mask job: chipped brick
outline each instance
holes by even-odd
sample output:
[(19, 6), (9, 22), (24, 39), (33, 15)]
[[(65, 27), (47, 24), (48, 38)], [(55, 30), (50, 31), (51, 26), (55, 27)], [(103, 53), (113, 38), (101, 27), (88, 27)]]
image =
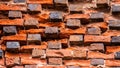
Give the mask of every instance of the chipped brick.
[(27, 40), (28, 44), (32, 44), (33, 43), (37, 44), (41, 44), (41, 35), (39, 34), (28, 34)]
[(104, 45), (103, 43), (92, 43), (89, 48), (91, 51), (96, 51), (105, 52)]
[(61, 49), (62, 47), (62, 46), (61, 42), (54, 41), (50, 41), (49, 43), (48, 41), (48, 48), (51, 49)]
[(28, 4), (28, 8), (30, 11), (41, 12), (42, 8), (40, 4)]
[(91, 59), (91, 65), (95, 65), (93, 66), (100, 65), (104, 65), (104, 59)]
[(52, 11), (54, 12), (50, 12), (50, 17), (49, 17), (51, 22), (59, 22), (63, 21), (63, 17), (62, 12)]
[(37, 68), (37, 65), (25, 65), (25, 68)]
[(81, 24), (80, 20), (76, 19), (68, 19), (66, 25), (68, 28), (72, 28), (73, 29), (78, 28), (82, 25)]
[(45, 58), (45, 50), (39, 49), (33, 49), (32, 52), (32, 57), (35, 58)]
[(6, 42), (6, 47), (8, 52), (19, 52), (20, 46), (19, 42)]
[(87, 30), (87, 34), (92, 35), (100, 35), (101, 33), (101, 29), (100, 28), (92, 27), (88, 27)]
[(62, 59), (63, 58), (48, 58), (48, 64), (51, 65), (62, 65), (63, 64)]
[(16, 26), (4, 26), (3, 29), (3, 33), (7, 35), (15, 35), (17, 33), (17, 29)]
[(11, 18), (22, 18), (22, 12), (20, 11), (9, 11), (8, 17)]
[(83, 43), (83, 35), (70, 35), (69, 41), (70, 43), (70, 45), (79, 45)]

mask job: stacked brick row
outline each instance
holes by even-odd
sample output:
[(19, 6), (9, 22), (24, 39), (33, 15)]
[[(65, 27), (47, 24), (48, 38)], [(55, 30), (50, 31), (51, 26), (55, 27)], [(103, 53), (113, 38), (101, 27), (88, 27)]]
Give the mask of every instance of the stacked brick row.
[(120, 31), (120, 20), (119, 16), (120, 12), (120, 1), (118, 0), (112, 0), (114, 1), (108, 0), (9, 0), (3, 1), (5, 0), (0, 0), (0, 54), (0, 68), (120, 68), (120, 35), (119, 37)]

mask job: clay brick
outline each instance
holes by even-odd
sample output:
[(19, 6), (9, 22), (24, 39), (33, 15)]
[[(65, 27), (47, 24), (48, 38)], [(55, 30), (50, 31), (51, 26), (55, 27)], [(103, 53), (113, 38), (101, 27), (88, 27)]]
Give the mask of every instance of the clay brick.
[(51, 65), (62, 65), (63, 64), (62, 59), (63, 58), (48, 58), (48, 64)]
[(10, 58), (6, 57), (5, 59), (7, 60), (5, 62), (7, 66), (20, 65), (21, 64), (20, 57), (8, 57)]
[(20, 48), (20, 43), (18, 42), (6, 42), (6, 48), (8, 52), (19, 52)]
[(109, 36), (101, 36), (89, 35), (85, 35), (84, 38), (84, 42), (87, 43), (110, 43), (111, 41), (111, 37)]
[(3, 50), (0, 50), (0, 58), (3, 58), (4, 56)]
[(37, 68), (37, 65), (25, 65), (25, 68)]
[(66, 27), (74, 29), (78, 28), (82, 25), (81, 24), (80, 20), (76, 19), (68, 19), (66, 25)]
[(44, 66), (38, 66), (38, 68), (65, 68), (65, 66), (63, 65), (48, 65)]
[(8, 16), (10, 18), (22, 18), (22, 12), (20, 11), (9, 11)]
[(83, 50), (73, 50), (73, 58), (79, 58), (84, 59), (82, 58), (87, 58), (87, 51)]
[(115, 4), (111, 6), (111, 10), (112, 14), (115, 14), (113, 15), (120, 13), (120, 5), (119, 4)]
[(89, 48), (89, 50), (94, 51), (105, 52), (104, 44), (102, 43), (92, 43)]
[(119, 29), (120, 25), (119, 22), (120, 24), (120, 20), (109, 20), (108, 23), (109, 29), (115, 30), (119, 30), (120, 28)]
[(62, 12), (52, 11), (54, 12), (50, 12), (49, 16), (51, 17), (49, 17), (51, 22), (59, 22), (63, 21), (63, 17)]
[(99, 52), (88, 51), (88, 55), (87, 53), (89, 59), (90, 58), (95, 59), (93, 58), (101, 59), (99, 58), (106, 59), (114, 59), (114, 54), (113, 53), (109, 54), (106, 54)]
[(25, 3), (27, 1), (25, 0), (14, 0), (14, 3)]
[(64, 60), (64, 64), (68, 66), (71, 65), (77, 65), (83, 67), (90, 66), (90, 60)]
[(61, 0), (63, 1), (58, 0), (54, 0), (54, 3), (57, 5), (64, 5), (68, 4), (68, 0)]
[(81, 68), (78, 66), (67, 66), (67, 68)]
[(39, 34), (28, 34), (27, 40), (28, 44), (33, 44), (31, 43), (37, 44), (41, 44), (41, 35)]
[(32, 57), (35, 58), (45, 58), (45, 50), (39, 49), (33, 49), (32, 52)]
[(118, 60), (105, 60), (105, 65), (110, 67), (114, 66), (112, 67), (116, 66), (114, 67), (120, 66), (120, 61)]
[(87, 30), (87, 34), (92, 35), (100, 35), (101, 33), (101, 29), (98, 27), (88, 27)]
[(103, 22), (104, 20), (104, 13), (98, 12), (94, 12), (96, 13), (90, 13), (90, 18), (91, 22)]
[(83, 35), (70, 35), (70, 38), (69, 39), (70, 45), (81, 45), (83, 42)]
[(70, 50), (60, 49), (62, 50), (46, 50), (46, 56), (49, 57), (59, 57), (67, 59), (68, 57), (68, 59), (72, 57), (72, 51)]
[(104, 65), (104, 59), (91, 59), (91, 65), (97, 66), (98, 65)]
[(116, 52), (115, 55), (115, 59), (120, 59), (120, 52)]
[(30, 11), (41, 12), (42, 8), (40, 4), (28, 4), (28, 10)]
[(34, 28), (38, 28), (38, 24), (39, 24), (38, 20), (37, 20), (33, 18), (29, 18), (31, 19), (26, 19), (24, 23), (24, 25), (26, 29)]
[(17, 33), (17, 29), (16, 26), (4, 26), (3, 29), (3, 33), (7, 35), (15, 35)]
[(71, 14), (76, 13), (83, 13), (83, 6), (79, 5), (70, 4), (69, 6), (69, 10)]
[(52, 41), (48, 42), (48, 49), (61, 49), (62, 47), (62, 46), (61, 42), (55, 41)]
[(119, 46), (113, 45), (115, 46), (106, 46), (106, 53), (112, 53), (119, 52), (120, 50), (120, 46)]
[(44, 4), (53, 4), (53, 0), (27, 0), (27, 3), (31, 3)]
[(13, 66), (15, 67), (11, 67), (14, 68), (24, 68), (24, 66)]
[(97, 7), (99, 8), (103, 8), (103, 7), (107, 8), (109, 3), (109, 0), (97, 0), (96, 3)]
[(120, 42), (120, 36), (112, 36), (112, 38), (111, 43), (115, 44), (119, 44)]

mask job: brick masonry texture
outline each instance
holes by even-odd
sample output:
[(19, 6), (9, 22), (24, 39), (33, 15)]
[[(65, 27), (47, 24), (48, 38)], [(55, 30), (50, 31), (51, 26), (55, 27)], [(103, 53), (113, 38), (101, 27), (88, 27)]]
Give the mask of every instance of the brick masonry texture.
[(0, 0), (0, 68), (120, 68), (120, 0)]

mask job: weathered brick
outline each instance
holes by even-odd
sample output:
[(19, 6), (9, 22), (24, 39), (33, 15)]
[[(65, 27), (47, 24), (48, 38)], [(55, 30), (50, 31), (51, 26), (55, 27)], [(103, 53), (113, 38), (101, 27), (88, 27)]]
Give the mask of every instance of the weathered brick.
[(39, 34), (28, 34), (27, 39), (28, 44), (33, 44), (31, 43), (37, 44), (41, 44), (41, 35)]
[(49, 57), (58, 57), (67, 59), (68, 57), (68, 59), (72, 57), (72, 51), (70, 50), (62, 49), (60, 50), (46, 50), (46, 56)]
[(119, 4), (115, 4), (111, 6), (111, 10), (112, 14), (115, 14), (113, 15), (120, 13), (120, 5)]
[(3, 50), (0, 50), (0, 58), (3, 58), (4, 56)]
[(13, 66), (15, 67), (11, 67), (14, 68), (24, 68), (24, 66)]
[(29, 18), (31, 19), (26, 19), (24, 23), (24, 25), (26, 29), (34, 28), (38, 28), (38, 24), (39, 24), (38, 20), (37, 20), (33, 18)]
[(63, 65), (48, 65), (44, 66), (38, 66), (38, 68), (65, 68), (65, 66)]
[(104, 59), (91, 59), (91, 65), (97, 66), (98, 65), (104, 65)]
[(51, 41), (49, 42), (48, 43), (48, 48), (51, 49), (61, 49), (62, 47), (62, 46), (61, 42), (55, 41)]
[(79, 5), (70, 4), (69, 6), (69, 10), (71, 14), (76, 13), (83, 13), (83, 6)]
[(80, 59), (84, 58), (82, 59), (87, 58), (87, 51), (83, 50), (73, 50), (73, 58), (82, 58)]
[(120, 61), (118, 60), (105, 60), (105, 65), (110, 67), (115, 66), (115, 67), (120, 66)]
[(62, 12), (53, 11), (52, 13), (51, 11), (49, 16), (51, 17), (49, 17), (51, 22), (59, 22), (63, 21), (63, 16)]
[(41, 12), (42, 8), (40, 4), (28, 4), (28, 10), (30, 11)]
[(115, 55), (115, 59), (120, 59), (120, 52), (116, 52)]
[(66, 25), (66, 27), (74, 29), (78, 28), (82, 25), (81, 24), (80, 20), (76, 19), (68, 19)]
[(19, 52), (20, 48), (20, 43), (18, 42), (6, 42), (6, 50), (9, 52)]
[(80, 66), (67, 66), (67, 68), (80, 68)]
[[(99, 8), (103, 8), (103, 7), (107, 8), (109, 3), (109, 0), (96, 0), (96, 3), (97, 7)], [(94, 1), (95, 1), (95, 0), (94, 0)]]
[(25, 68), (37, 68), (37, 65), (25, 65)]
[(116, 44), (120, 44), (120, 36), (112, 36), (112, 38), (111, 43)]
[(38, 58), (36, 57), (41, 58), (45, 58), (45, 50), (39, 49), (33, 49), (32, 52), (32, 57), (34, 58)]
[(100, 35), (101, 33), (101, 29), (98, 27), (88, 27), (87, 30), (87, 34), (92, 35)]
[(93, 12), (95, 13), (90, 13), (90, 18), (91, 22), (103, 22), (104, 20), (104, 13), (100, 12)]
[(120, 28), (119, 29), (120, 25), (119, 22), (120, 24), (120, 20), (108, 20), (108, 23), (109, 29), (115, 30), (119, 30)]
[(106, 46), (106, 53), (112, 53), (119, 52), (120, 50), (120, 46), (112, 45), (114, 46)]
[(51, 65), (62, 65), (63, 64), (62, 59), (63, 58), (48, 58), (48, 64)]
[(70, 45), (81, 45), (83, 42), (83, 35), (70, 35), (70, 38), (69, 39)]
[(92, 43), (89, 48), (91, 51), (96, 51), (105, 52), (104, 44), (102, 43)]
[(84, 38), (84, 42), (87, 43), (110, 43), (111, 41), (111, 37), (109, 36), (101, 36), (89, 35), (85, 35)]
[(3, 33), (7, 35), (15, 35), (17, 33), (17, 29), (16, 26), (4, 26), (3, 29)]
[(20, 65), (21, 64), (20, 57), (8, 57), (4, 58), (7, 60), (5, 62), (7, 66)]
[(14, 3), (25, 3), (27, 1), (25, 0), (14, 0)]
[(22, 12), (20, 11), (9, 11), (8, 16), (10, 18), (22, 18)]

